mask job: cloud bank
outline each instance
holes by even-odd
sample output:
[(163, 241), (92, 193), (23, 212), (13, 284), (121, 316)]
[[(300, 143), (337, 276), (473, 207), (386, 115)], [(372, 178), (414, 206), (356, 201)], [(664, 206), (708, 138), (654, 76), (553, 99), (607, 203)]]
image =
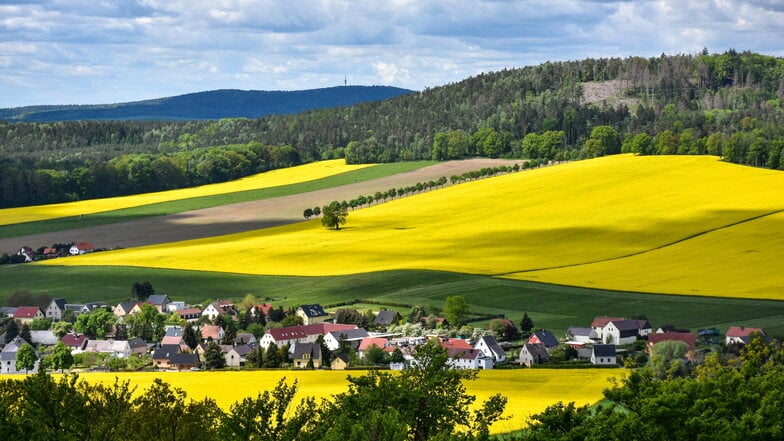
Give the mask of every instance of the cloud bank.
[(462, 0), (395, 0), (373, 1), (331, 0), (120, 0), (96, 2), (92, 0), (32, 0), (0, 2), (0, 107), (42, 104), (74, 104), (124, 102), (222, 88), (273, 90), (294, 90), (341, 85), (346, 77), (350, 84), (383, 84), (420, 90), (453, 82), (478, 73), (554, 61), (599, 57), (654, 56), (664, 53), (697, 53), (705, 46), (712, 52), (722, 52), (730, 47), (780, 56), (784, 3), (774, 0), (623, 1), (605, 0)]

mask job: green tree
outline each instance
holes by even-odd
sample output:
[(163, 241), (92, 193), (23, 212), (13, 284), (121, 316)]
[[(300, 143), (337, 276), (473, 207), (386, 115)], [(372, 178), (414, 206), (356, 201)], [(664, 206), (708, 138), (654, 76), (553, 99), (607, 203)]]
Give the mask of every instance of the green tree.
[(223, 368), (226, 364), (225, 358), (218, 343), (214, 341), (208, 342), (204, 352), (205, 362), (205, 367), (210, 370)]
[(59, 370), (69, 369), (74, 363), (74, 359), (70, 348), (61, 342), (58, 342), (54, 347), (50, 356), (49, 357), (49, 364), (53, 370)]
[(475, 400), (474, 396), (467, 394), (464, 382), (474, 380), (477, 375), (476, 371), (451, 369), (447, 365), (449, 358), (445, 350), (435, 341), (419, 347), (413, 365), (396, 376), (386, 372), (374, 371), (362, 377), (349, 377), (349, 391), (335, 396), (333, 400), (325, 403), (320, 410), (320, 421), (330, 421), (330, 425), (318, 425), (314, 430), (312, 438), (329, 440), (348, 439), (407, 439), (401, 436), (403, 428), (410, 439), (417, 441), (429, 439), (447, 439), (460, 427), (464, 428), (463, 439), (487, 439), (490, 425), (499, 419), (507, 401), (499, 394), (493, 396), (472, 414), (469, 409)]
[(275, 368), (280, 367), (281, 361), (279, 357), (278, 347), (274, 343), (270, 343), (264, 352), (262, 359), (262, 367), (267, 368)]
[(218, 431), (221, 440), (230, 440), (243, 441), (247, 440), (268, 441), (292, 441), (301, 438), (301, 432), (310, 430), (313, 423), (316, 409), (315, 401), (311, 398), (304, 399), (296, 407), (292, 406), (297, 390), (296, 380), (291, 386), (287, 385), (284, 377), (278, 383), (272, 391), (265, 391), (254, 398), (248, 397), (239, 402), (233, 403), (227, 414), (221, 419)]
[[(98, 308), (87, 314), (83, 314), (79, 315), (73, 327), (77, 332), (82, 333), (95, 338), (104, 338), (110, 327), (116, 323), (117, 317), (106, 309)], [(144, 305), (150, 307), (156, 309), (150, 305)]]
[(137, 301), (142, 302), (146, 301), (150, 296), (155, 294), (155, 290), (149, 281), (145, 281), (143, 282), (135, 282), (132, 284), (131, 291), (132, 298), (136, 299)]
[(24, 370), (26, 373), (34, 368), (35, 364), (38, 359), (35, 350), (31, 345), (27, 343), (23, 343), (17, 351), (16, 357), (16, 361), (15, 366), (17, 370)]
[(31, 332), (29, 324), (26, 323), (21, 326), (19, 334), (19, 337), (23, 339), (24, 341), (32, 343), (32, 339)]
[(186, 322), (186, 323), (183, 329), (183, 340), (188, 346), (191, 350), (195, 350), (198, 345), (199, 339), (193, 326), (190, 322)]
[(347, 209), (340, 204), (340, 202), (334, 201), (322, 209), (323, 215), (321, 221), (323, 226), (337, 230), (339, 230), (341, 225), (346, 224), (347, 213)]
[(534, 324), (532, 320), (528, 315), (527, 312), (524, 312), (524, 315), (521, 321), (520, 328), (520, 329), (524, 335), (530, 335), (531, 332), (534, 327)]
[(306, 218), (304, 219), (308, 219), (314, 215), (313, 210), (310, 208), (306, 208), (303, 213), (303, 216)]
[(455, 295), (446, 298), (443, 311), (444, 316), (452, 327), (458, 328), (464, 324), (467, 315), (469, 311), (469, 305), (467, 301), (463, 296)]
[(19, 328), (18, 324), (14, 319), (10, 319), (6, 325), (5, 334), (5, 344), (11, 343), (10, 342), (19, 335)]

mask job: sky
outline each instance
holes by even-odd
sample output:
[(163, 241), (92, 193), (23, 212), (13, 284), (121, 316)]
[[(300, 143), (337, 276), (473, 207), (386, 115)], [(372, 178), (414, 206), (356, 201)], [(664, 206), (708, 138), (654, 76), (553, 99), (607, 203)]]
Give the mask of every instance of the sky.
[(577, 0), (187, 0), (0, 0), (0, 108), (44, 104), (96, 104), (135, 101), (214, 89), (297, 90), (344, 85), (388, 85), (417, 90), (448, 84), (480, 73), (556, 61), (601, 57), (657, 56), (661, 54), (696, 54), (704, 48), (715, 54), (731, 48), (784, 57), (784, 0), (662, 0), (652, 1)]

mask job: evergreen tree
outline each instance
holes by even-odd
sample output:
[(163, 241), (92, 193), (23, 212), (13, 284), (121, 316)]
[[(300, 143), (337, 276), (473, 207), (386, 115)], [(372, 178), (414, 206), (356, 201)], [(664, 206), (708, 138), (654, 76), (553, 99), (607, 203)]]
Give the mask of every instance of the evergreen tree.
[(226, 364), (226, 361), (219, 344), (211, 340), (207, 345), (205, 349), (204, 355), (205, 359), (205, 367), (210, 370), (223, 368)]
[(196, 331), (193, 326), (190, 322), (186, 322), (186, 323), (183, 329), (183, 340), (188, 346), (191, 350), (195, 350), (198, 345), (198, 337)]
[(6, 327), (5, 332), (5, 344), (11, 343), (10, 342), (19, 335), (19, 328), (18, 324), (14, 319), (10, 319)]
[(280, 360), (278, 354), (279, 349), (274, 343), (270, 343), (264, 352), (262, 360), (262, 367), (267, 368), (276, 368), (280, 367)]

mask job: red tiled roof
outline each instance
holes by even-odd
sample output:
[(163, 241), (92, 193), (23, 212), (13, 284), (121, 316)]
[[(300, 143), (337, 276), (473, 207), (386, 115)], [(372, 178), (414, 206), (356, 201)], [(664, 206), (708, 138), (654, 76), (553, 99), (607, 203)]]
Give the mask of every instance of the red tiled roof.
[(22, 306), (18, 307), (14, 314), (14, 318), (33, 318), (37, 315), (40, 310), (40, 307), (34, 307)]
[(61, 342), (67, 346), (72, 347), (81, 347), (84, 343), (87, 338), (85, 334), (80, 334), (68, 333), (61, 338)]
[(453, 339), (442, 339), (440, 342), (442, 347), (448, 349), (470, 350), (474, 348), (465, 340), (452, 338)]
[(202, 338), (206, 339), (211, 337), (215, 340), (217, 340), (220, 332), (222, 328), (218, 325), (206, 325), (201, 328), (201, 334)]
[(747, 337), (751, 334), (755, 332), (765, 335), (765, 332), (761, 328), (749, 327), (735, 326), (731, 326), (726, 333), (726, 337)]
[(83, 250), (91, 250), (95, 249), (94, 245), (92, 243), (88, 242), (75, 242), (74, 244), (78, 249)]
[(624, 318), (620, 317), (613, 317), (601, 316), (599, 317), (595, 317), (591, 325), (592, 328), (602, 328), (612, 321), (617, 321), (624, 320)]
[(261, 312), (262, 314), (266, 315), (274, 308), (272, 304), (263, 303), (261, 304), (254, 305), (254, 308), (258, 308)]
[(382, 349), (386, 347), (389, 341), (385, 338), (377, 337), (366, 337), (361, 341), (359, 346), (357, 350), (360, 352), (364, 351), (368, 349), (374, 345)]
[(304, 338), (313, 335), (324, 335), (331, 332), (351, 330), (356, 329), (357, 325), (343, 324), (321, 323), (317, 323), (313, 324), (269, 329), (267, 332), (277, 341)]
[(662, 333), (654, 333), (648, 335), (648, 339), (650, 344), (654, 344), (659, 343), (665, 341), (681, 341), (687, 344), (692, 351), (696, 349), (696, 334), (689, 332), (684, 333), (674, 332), (666, 332)]

